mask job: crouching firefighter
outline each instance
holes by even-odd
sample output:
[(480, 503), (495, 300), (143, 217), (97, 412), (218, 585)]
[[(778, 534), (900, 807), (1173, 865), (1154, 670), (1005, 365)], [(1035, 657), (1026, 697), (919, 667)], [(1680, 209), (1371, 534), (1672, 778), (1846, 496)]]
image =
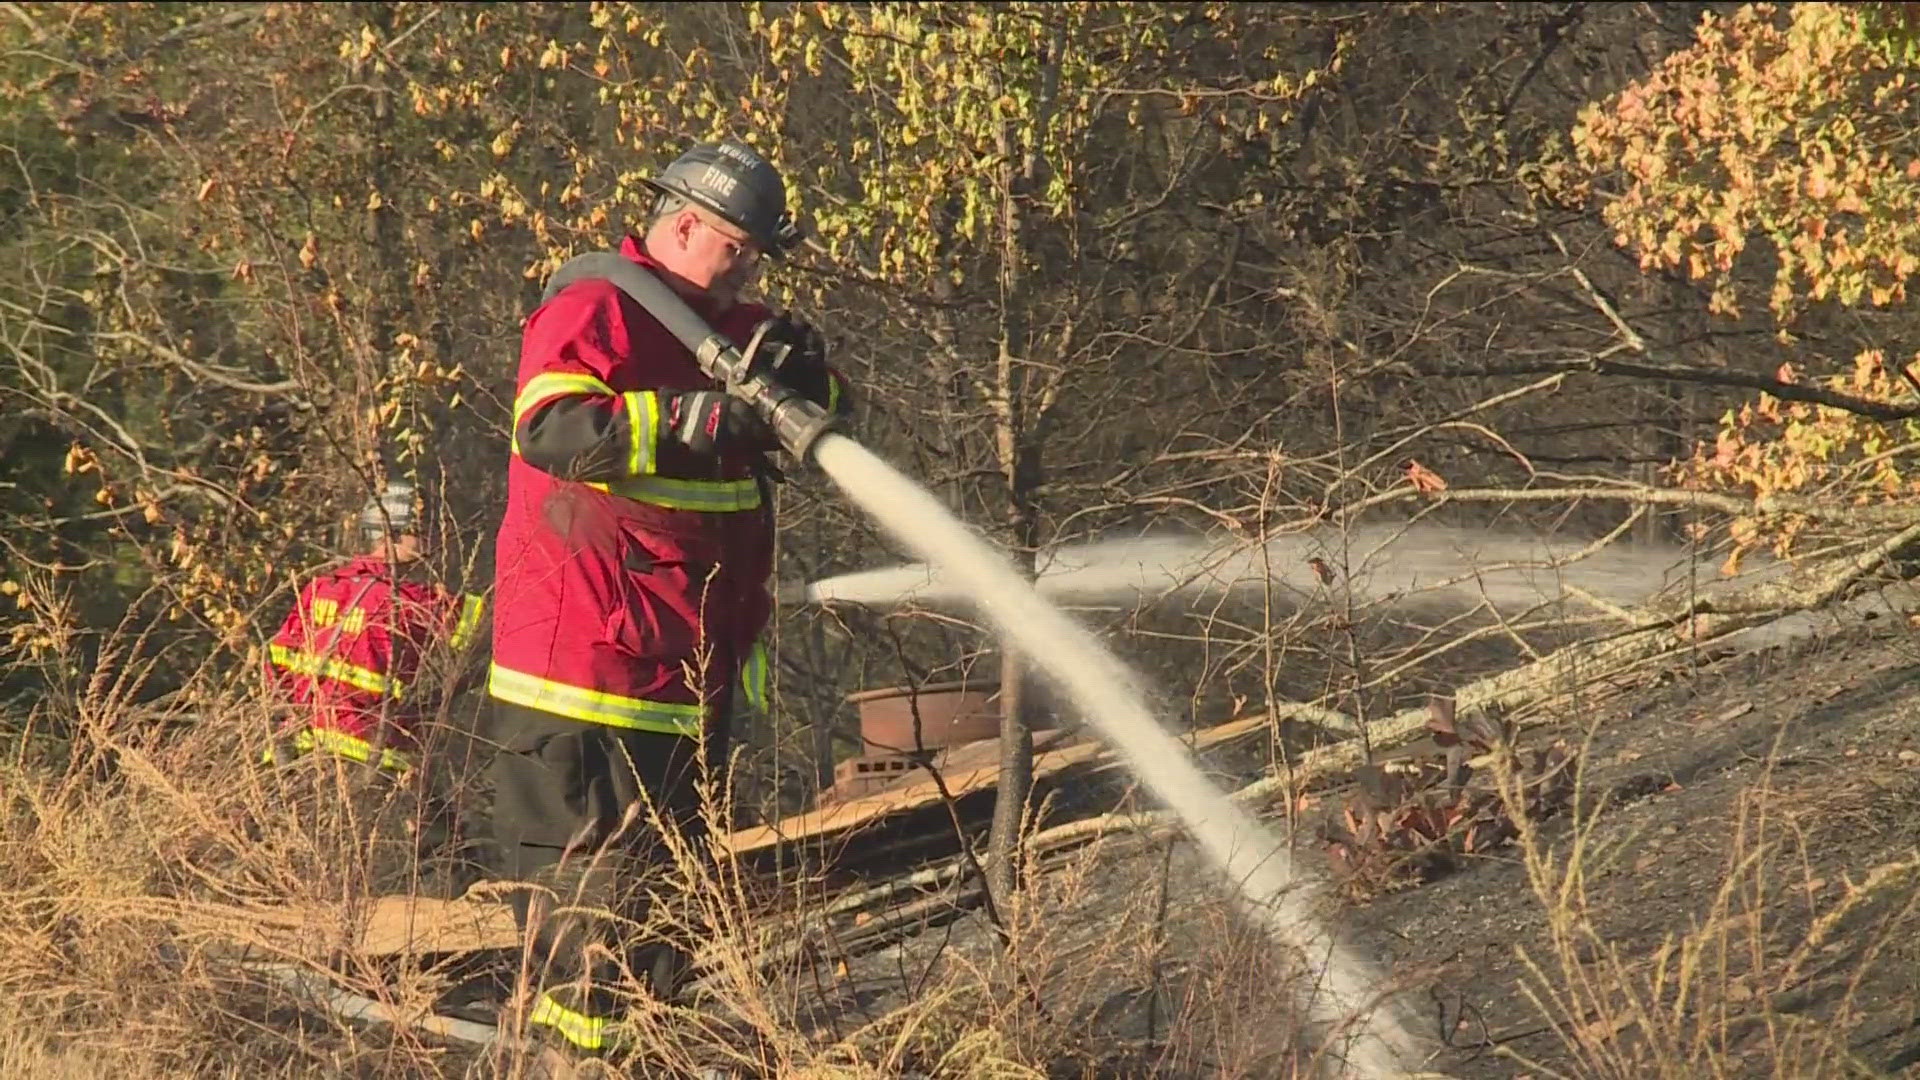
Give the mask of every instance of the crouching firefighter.
[(691, 950), (685, 935), (637, 933), (660, 902), (672, 903), (673, 854), (655, 822), (677, 832), (695, 858), (710, 858), (701, 789), (722, 797), (735, 693), (752, 709), (764, 708), (766, 653), (759, 640), (770, 617), (774, 527), (769, 455), (783, 447), (756, 409), (710, 376), (670, 325), (613, 280), (642, 270), (646, 288), (678, 298), (705, 326), (739, 348), (767, 341), (786, 346), (775, 376), (788, 400), (807, 399), (813, 416), (844, 416), (850, 400), (845, 379), (827, 365), (822, 337), (802, 321), (740, 299), (766, 257), (778, 258), (798, 240), (778, 171), (752, 149), (730, 141), (697, 145), (648, 182), (657, 195), (640, 236), (627, 235), (609, 276), (558, 274), (523, 328), (508, 467), (508, 500), (497, 536), (492, 659), (494, 829), (506, 879), (531, 885), (514, 890), (514, 908), (537, 980), (528, 1019), (587, 1052), (606, 1050), (616, 1039), (620, 972), (628, 970), (657, 1001), (671, 1000), (690, 974)]
[[(340, 566), (306, 582), (269, 645), (264, 664), (267, 681), (284, 703), (265, 758), (282, 766), (313, 753), (347, 760), (362, 778), (404, 782), (417, 776), (428, 706), (420, 683), (430, 656), (446, 658), (448, 670), (456, 674), (442, 689), (458, 691), (457, 662), (479, 630), (485, 607), (481, 597), (455, 595), (424, 580), (425, 533), (422, 511), (412, 484), (390, 482), (356, 519), (361, 552)], [(451, 807), (435, 805), (418, 831), (423, 847), (452, 837)]]

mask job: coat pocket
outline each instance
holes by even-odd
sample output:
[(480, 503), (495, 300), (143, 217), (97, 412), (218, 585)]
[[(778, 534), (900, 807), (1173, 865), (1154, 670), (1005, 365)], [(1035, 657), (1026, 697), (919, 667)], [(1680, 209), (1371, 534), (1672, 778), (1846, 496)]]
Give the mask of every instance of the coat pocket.
[(618, 651), (633, 658), (663, 662), (676, 662), (693, 655), (698, 638), (693, 621), (698, 599), (698, 584), (689, 579), (687, 565), (676, 552), (664, 545), (651, 544), (630, 535), (622, 535), (615, 574), (618, 595), (605, 627), (607, 641)]

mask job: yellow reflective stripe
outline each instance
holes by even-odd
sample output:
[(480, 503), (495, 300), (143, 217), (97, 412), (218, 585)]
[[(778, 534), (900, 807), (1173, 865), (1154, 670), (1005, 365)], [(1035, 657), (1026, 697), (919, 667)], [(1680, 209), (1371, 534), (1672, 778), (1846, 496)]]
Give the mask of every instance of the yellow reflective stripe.
[(652, 391), (631, 391), (623, 395), (627, 412), (631, 445), (628, 472), (635, 477), (653, 474), (656, 466), (655, 446), (656, 434), (660, 428), (660, 406), (658, 393)]
[(526, 412), (547, 399), (557, 396), (586, 394), (612, 396), (616, 393), (606, 383), (591, 375), (572, 372), (544, 372), (530, 379), (516, 397), (513, 408), (513, 418), (516, 425)]
[[(305, 728), (296, 733), (293, 740), (294, 747), (304, 754), (317, 749), (364, 763), (369, 763), (373, 755), (373, 746), (364, 739), (336, 730)], [(408, 755), (382, 748), (378, 767), (397, 772), (407, 772), (413, 765)]]
[(594, 483), (589, 486), (612, 495), (667, 508), (708, 512), (730, 512), (757, 509), (761, 504), (760, 487), (754, 480), (714, 481), (688, 480), (657, 476), (646, 476), (607, 484)]
[(569, 372), (545, 372), (531, 378), (517, 395), (513, 404), (511, 427), (514, 434), (510, 442), (510, 452), (518, 456), (517, 430), (524, 415), (538, 405), (554, 397), (566, 395), (614, 395), (614, 391), (606, 383), (591, 375)]
[(613, 1022), (605, 1018), (590, 1016), (565, 1007), (554, 1001), (550, 995), (543, 993), (530, 1014), (529, 1023), (551, 1027), (577, 1047), (591, 1051), (605, 1049), (613, 1028)]
[(388, 694), (397, 699), (403, 697), (403, 683), (376, 671), (350, 664), (338, 658), (323, 658), (311, 652), (293, 649), (281, 644), (270, 644), (269, 653), (273, 664), (289, 671), (311, 677), (326, 677), (374, 694)]
[(656, 391), (632, 391), (620, 394), (595, 376), (570, 372), (546, 372), (531, 378), (517, 396), (513, 405), (511, 452), (518, 455), (517, 431), (524, 415), (539, 405), (555, 397), (569, 395), (617, 396), (622, 400), (627, 420), (630, 443), (627, 465), (629, 475), (640, 476), (651, 474), (655, 467), (655, 444), (660, 425), (659, 397)]
[(463, 649), (472, 639), (479, 626), (486, 603), (482, 597), (469, 594), (464, 597), (460, 617), (450, 639), (451, 647), (455, 650)]
[(841, 387), (840, 380), (828, 375), (829, 395), (826, 411), (830, 414), (836, 413), (841, 396)]
[(764, 713), (769, 709), (769, 654), (763, 642), (756, 641), (742, 666), (740, 678), (741, 688), (748, 704), (754, 710)]
[(703, 708), (699, 705), (652, 701), (572, 686), (509, 669), (496, 662), (490, 665), (488, 689), (492, 696), (503, 701), (581, 721), (628, 729), (694, 737), (701, 733)]

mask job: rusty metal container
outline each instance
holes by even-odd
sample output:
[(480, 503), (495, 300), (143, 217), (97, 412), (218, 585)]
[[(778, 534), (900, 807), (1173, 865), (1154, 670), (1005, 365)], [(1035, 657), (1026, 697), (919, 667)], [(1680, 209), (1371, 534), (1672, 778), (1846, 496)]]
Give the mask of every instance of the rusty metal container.
[[(821, 805), (880, 792), (923, 775), (920, 765), (945, 768), (965, 760), (967, 767), (991, 766), (998, 762), (991, 742), (998, 739), (1001, 720), (998, 682), (993, 680), (967, 680), (928, 684), (918, 687), (898, 686), (870, 689), (849, 694), (844, 699), (858, 711), (864, 754), (837, 764), (833, 785), (821, 793)], [(1036, 732), (1053, 730), (1059, 722), (1038, 700), (1030, 714)], [(915, 728), (916, 711), (920, 722), (917, 741)]]
[[(996, 682), (961, 681), (924, 685), (918, 688), (899, 686), (867, 690), (849, 694), (846, 700), (858, 710), (861, 735), (868, 755), (906, 754), (921, 750), (933, 750), (998, 737), (1001, 720)], [(915, 728), (915, 712), (920, 720), (917, 741)]]

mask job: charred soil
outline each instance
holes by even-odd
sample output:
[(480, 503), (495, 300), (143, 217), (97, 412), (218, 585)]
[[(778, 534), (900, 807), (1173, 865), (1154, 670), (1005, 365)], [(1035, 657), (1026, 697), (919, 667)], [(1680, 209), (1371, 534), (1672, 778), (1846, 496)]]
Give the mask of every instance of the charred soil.
[[(1609, 688), (1603, 700), (1526, 718), (1521, 748), (1563, 740), (1572, 752), (1578, 785), (1567, 807), (1493, 849), (1464, 856), (1426, 882), (1340, 893), (1338, 920), (1355, 946), (1394, 971), (1399, 997), (1433, 1050), (1427, 1068), (1457, 1077), (1920, 1076), (1920, 866), (1920, 633), (1903, 621), (1882, 620), (1840, 635), (1671, 671), (1651, 685)], [(840, 966), (821, 987), (817, 1020), (826, 1027), (863, 1023), (908, 1005), (960, 970), (1002, 988), (1009, 1037), (1042, 1041), (1063, 1074), (1279, 1076), (1314, 1050), (1286, 1030), (1288, 972), (1234, 913), (1229, 894), (1180, 838), (1133, 836), (1107, 840), (1046, 872), (1034, 872), (1021, 902), (994, 922), (978, 908)], [(1328, 868), (1311, 822), (1346, 794), (1331, 788), (1295, 803), (1300, 857)]]

